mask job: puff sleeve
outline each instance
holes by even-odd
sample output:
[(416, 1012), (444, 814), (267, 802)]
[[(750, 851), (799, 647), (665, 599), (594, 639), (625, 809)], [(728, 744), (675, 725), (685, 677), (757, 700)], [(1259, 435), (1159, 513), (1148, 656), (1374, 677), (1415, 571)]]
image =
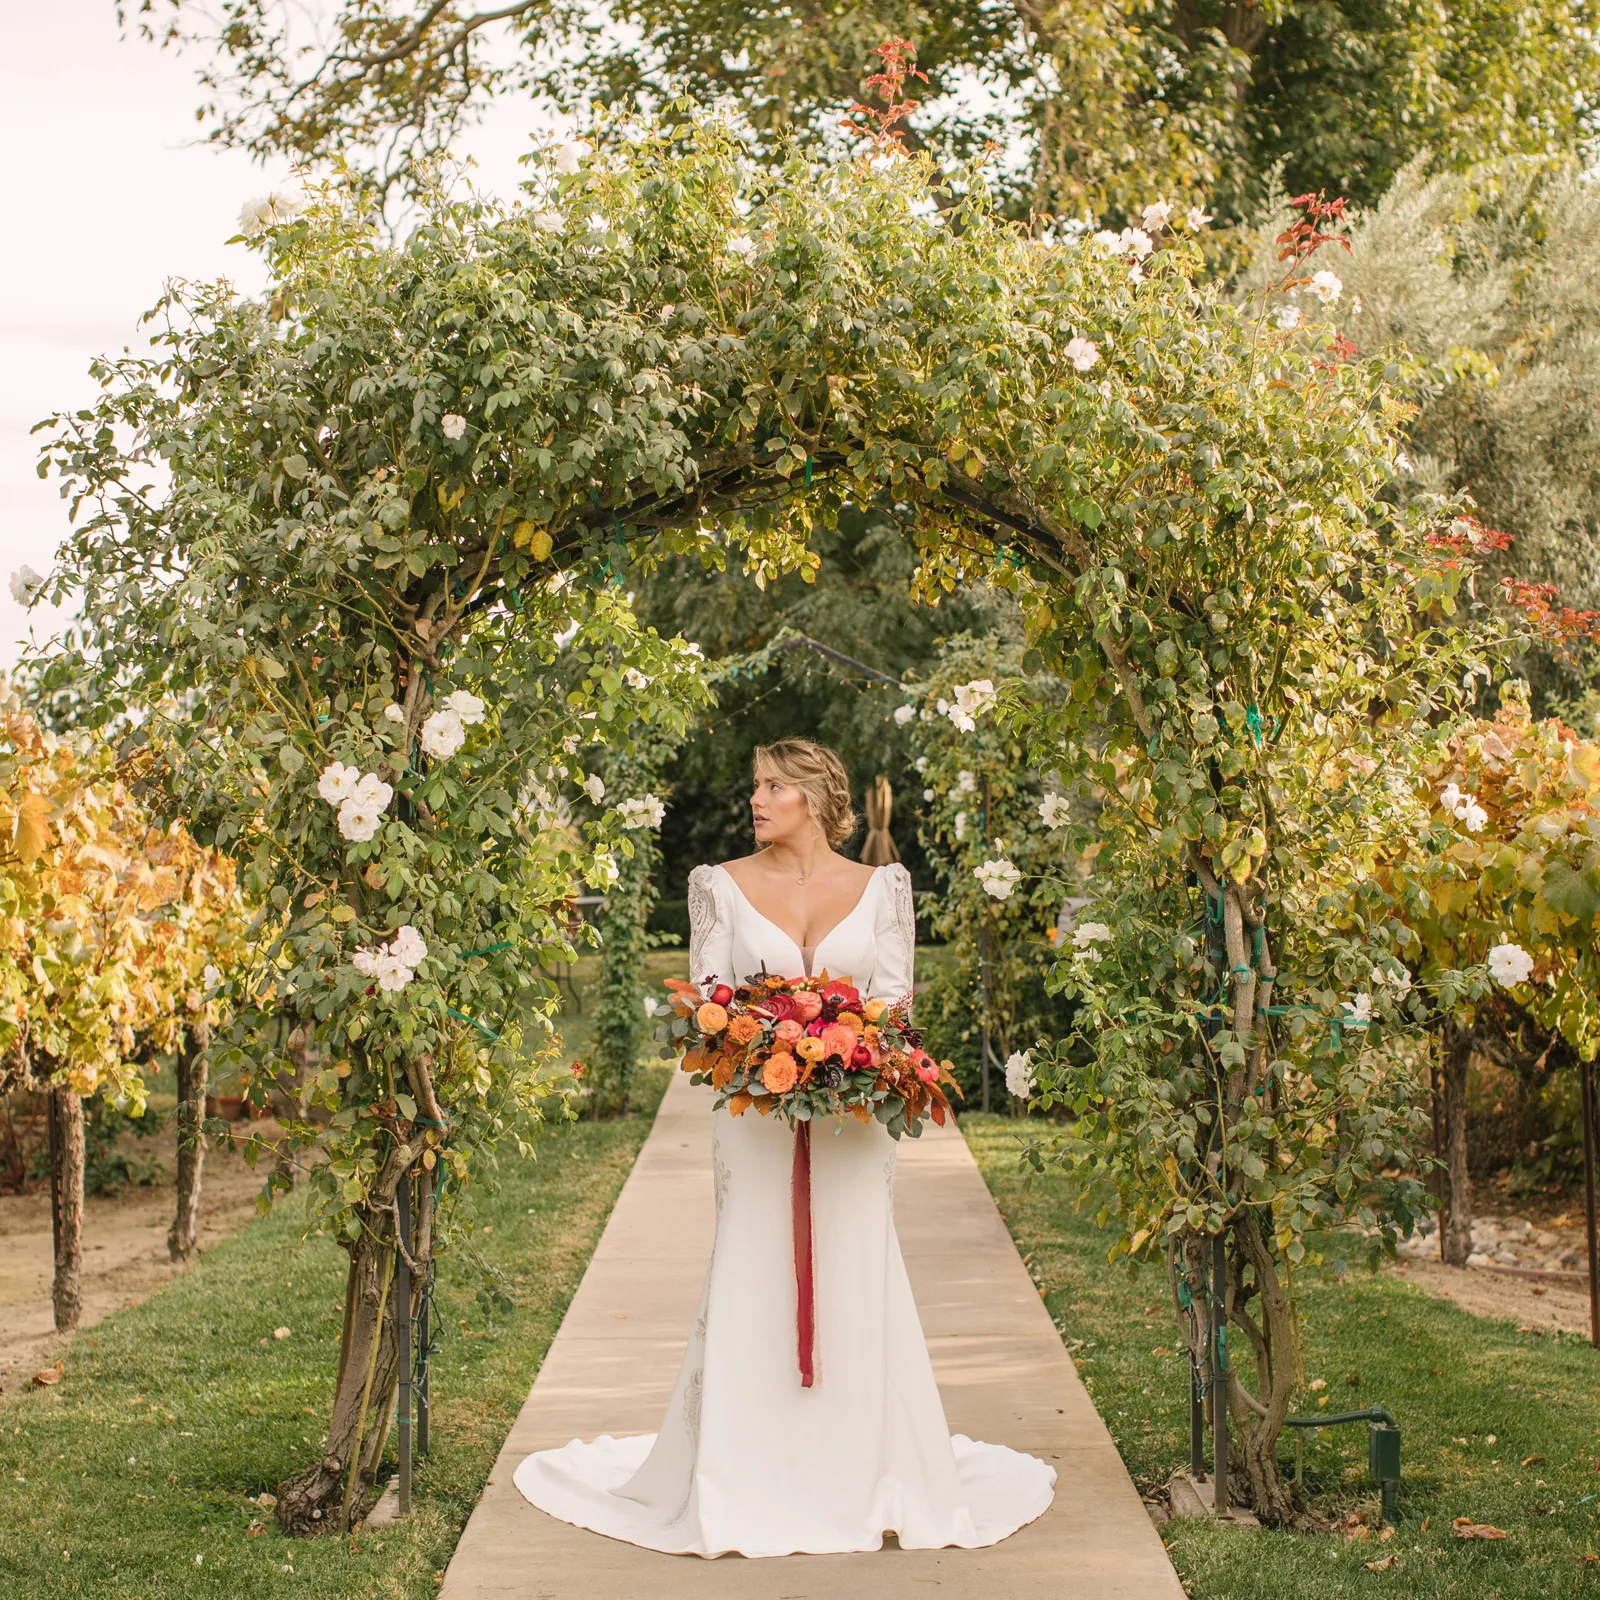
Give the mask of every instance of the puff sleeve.
[(733, 984), (733, 931), (727, 897), (720, 887), (716, 868), (702, 863), (692, 870), (688, 878), (687, 904), (690, 928), (689, 956), (690, 978), (707, 997), (719, 981)]
[(915, 921), (912, 886), (908, 869), (901, 863), (892, 863), (879, 868), (886, 880), (881, 891), (876, 920), (872, 996), (892, 1003), (911, 996), (914, 979)]

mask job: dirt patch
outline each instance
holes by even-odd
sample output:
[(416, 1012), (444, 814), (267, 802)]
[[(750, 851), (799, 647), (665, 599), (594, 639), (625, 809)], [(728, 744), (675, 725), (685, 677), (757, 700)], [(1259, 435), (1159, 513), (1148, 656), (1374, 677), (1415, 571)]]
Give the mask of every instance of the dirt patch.
[(1591, 1330), (1587, 1282), (1536, 1281), (1478, 1267), (1454, 1268), (1436, 1260), (1402, 1259), (1388, 1269), (1430, 1294), (1447, 1299), (1475, 1315), (1511, 1321), (1520, 1327), (1544, 1331), (1558, 1330), (1586, 1334)]
[[(167, 1236), (177, 1205), (170, 1148), (163, 1155), (164, 1174), (157, 1184), (130, 1188), (115, 1197), (88, 1197), (84, 1217), (83, 1313), (80, 1328), (91, 1326), (115, 1310), (137, 1304), (185, 1269), (168, 1258)], [(0, 1196), (0, 1390), (12, 1393), (28, 1384), (34, 1371), (54, 1360), (71, 1338), (55, 1333), (50, 1295), (53, 1272), (53, 1248), (48, 1190), (21, 1196)], [(212, 1248), (257, 1215), (254, 1203), (271, 1167), (264, 1161), (252, 1170), (237, 1153), (208, 1149), (203, 1173), (198, 1252)], [(257, 1120), (249, 1126), (270, 1138), (280, 1131), (275, 1120)]]

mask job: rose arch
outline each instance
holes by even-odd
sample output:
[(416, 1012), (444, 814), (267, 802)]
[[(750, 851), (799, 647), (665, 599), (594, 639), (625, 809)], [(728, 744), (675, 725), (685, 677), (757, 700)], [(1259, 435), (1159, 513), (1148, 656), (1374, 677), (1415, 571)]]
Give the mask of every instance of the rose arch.
[[(1128, 933), (1095, 969), (1105, 1054), (1040, 1077), (1074, 1105), (1125, 1250), (1167, 1252), (1180, 1298), (1226, 1241), (1229, 1306), (1254, 1370), (1227, 1388), (1257, 1509), (1285, 1513), (1273, 1451), (1293, 1379), (1281, 1270), (1333, 1229), (1404, 1222), (1410, 1192), (1382, 1176), (1403, 1158), (1415, 1123), (1402, 1087), (1360, 1038), (1273, 1013), (1289, 964), (1312, 1012), (1368, 952), (1324, 941), (1313, 916), (1317, 873), (1360, 849), (1385, 816), (1345, 762), (1380, 764), (1459, 694), (1468, 559), (1428, 541), (1442, 508), (1393, 496), (1396, 369), (1346, 358), (1314, 316), (1292, 329), (1199, 283), (1200, 250), (1180, 218), (1151, 213), (1148, 231), (1077, 241), (1007, 223), (990, 208), (978, 171), (946, 177), (891, 148), (838, 167), (756, 171), (728, 128), (686, 110), (603, 155), (571, 151), (536, 166), (525, 204), (438, 192), (405, 242), (390, 246), (348, 192), (324, 187), (298, 215), (258, 219), (272, 290), (253, 299), (224, 284), (172, 284), (153, 314), (157, 354), (104, 362), (100, 403), (55, 420), (48, 456), (74, 497), (75, 529), (53, 582), (82, 603), (80, 654), (106, 719), (135, 704), (195, 836), (229, 851), (276, 922), (267, 969), (234, 993), (233, 1059), (261, 1084), (290, 1047), (311, 1048), (320, 1115), (290, 1133), (278, 1161), (315, 1149), (315, 1218), (350, 1254), (333, 1414), (321, 1457), (284, 1485), (278, 1515), (295, 1532), (347, 1522), (370, 1506), (396, 1378), (392, 1294), (396, 1193), (404, 1183), (418, 1215), (413, 1284), (458, 1223), (436, 1197), (463, 1192), (481, 1155), (560, 1099), (542, 960), (564, 949), (572, 884), (607, 882), (630, 835), (592, 777), (601, 757), (683, 727), (707, 697), (695, 653), (636, 624), (622, 575), (673, 551), (745, 562), (755, 582), (808, 563), (807, 532), (853, 504), (892, 503), (914, 530), (928, 599), (982, 576), (1019, 593), (1041, 661), (1071, 686), (1049, 713), (1001, 698), (1040, 766), (1097, 794), (1111, 883), (1124, 885)], [(562, 791), (584, 819), (564, 832), (539, 821)], [(1213, 1330), (1185, 1310), (1197, 1352), (1215, 1355)], [(1189, 936), (1204, 903), (1218, 932), (1211, 948)]]

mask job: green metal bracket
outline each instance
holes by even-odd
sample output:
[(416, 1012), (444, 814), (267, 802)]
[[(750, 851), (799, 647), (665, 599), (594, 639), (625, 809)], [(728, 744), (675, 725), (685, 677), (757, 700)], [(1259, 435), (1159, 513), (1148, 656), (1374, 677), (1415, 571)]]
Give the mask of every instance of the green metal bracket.
[[(1298, 1430), (1315, 1430), (1324, 1427), (1363, 1422), (1368, 1423), (1369, 1472), (1381, 1489), (1381, 1522), (1393, 1523), (1397, 1521), (1397, 1499), (1401, 1476), (1401, 1431), (1393, 1416), (1384, 1408), (1372, 1407), (1356, 1411), (1323, 1416), (1291, 1417), (1284, 1418), (1284, 1426)], [(1297, 1481), (1303, 1476), (1303, 1446), (1297, 1433)]]

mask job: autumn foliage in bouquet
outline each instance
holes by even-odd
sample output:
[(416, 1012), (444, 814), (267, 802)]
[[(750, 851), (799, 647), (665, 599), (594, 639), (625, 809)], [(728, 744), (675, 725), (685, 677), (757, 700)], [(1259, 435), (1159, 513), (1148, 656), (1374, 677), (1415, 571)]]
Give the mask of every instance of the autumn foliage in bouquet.
[(717, 1091), (716, 1106), (739, 1116), (753, 1106), (763, 1115), (777, 1114), (793, 1123), (848, 1113), (864, 1122), (877, 1118), (894, 1137), (919, 1134), (926, 1116), (943, 1126), (952, 1110), (943, 1086), (960, 1092), (949, 1061), (937, 1062), (922, 1048), (921, 1034), (909, 1025), (908, 1003), (865, 999), (848, 979), (830, 977), (784, 978), (761, 971), (736, 988), (720, 982), (706, 998), (692, 982), (667, 980), (675, 1015), (656, 1031), (669, 1056), (682, 1051), (682, 1066), (696, 1084), (709, 1081)]

